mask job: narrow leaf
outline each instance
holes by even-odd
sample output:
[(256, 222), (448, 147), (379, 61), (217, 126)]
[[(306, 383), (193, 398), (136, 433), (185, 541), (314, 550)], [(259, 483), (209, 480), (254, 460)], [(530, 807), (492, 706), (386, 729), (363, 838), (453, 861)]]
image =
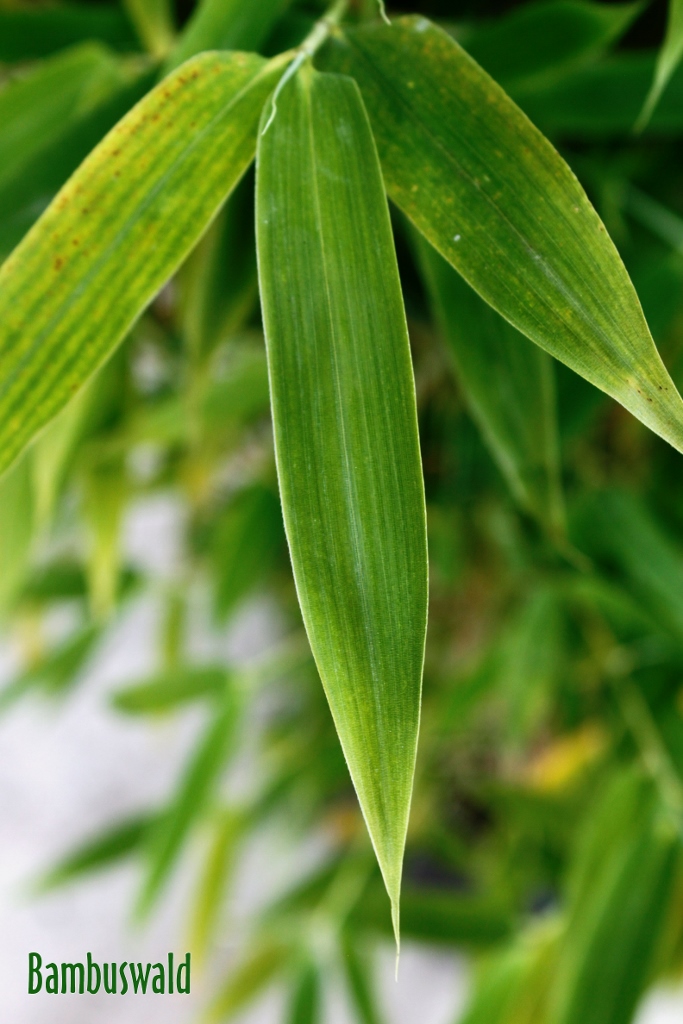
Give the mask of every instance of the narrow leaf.
[(654, 79), (636, 126), (636, 130), (641, 130), (649, 121), (653, 111), (683, 55), (683, 0), (669, 0), (667, 25), (665, 39), (658, 56), (655, 70)]
[(320, 974), (313, 962), (304, 964), (297, 977), (291, 993), (285, 1016), (286, 1024), (318, 1024), (321, 1018)]
[(495, 82), (445, 33), (419, 16), (352, 30), (328, 49), (327, 65), (357, 77), (370, 115), (390, 196), (438, 250), (492, 306), (528, 337), (614, 398), (679, 450), (683, 450), (683, 404), (652, 342), (637, 296), (614, 246), (579, 183), (560, 156)]
[(152, 815), (140, 815), (119, 822), (108, 828), (96, 837), (89, 840), (67, 855), (50, 870), (39, 883), (39, 888), (50, 889), (63, 885), (86, 874), (106, 868), (139, 849), (146, 837), (153, 823)]
[(530, 342), (480, 298), (438, 253), (424, 239), (419, 246), (422, 267), (435, 310), (467, 401), (488, 446), (515, 498), (523, 508), (537, 516), (556, 537), (562, 533), (564, 516), (560, 480), (553, 368), (549, 356)]
[(159, 817), (149, 842), (149, 867), (139, 902), (140, 913), (148, 911), (168, 878), (192, 826), (205, 809), (231, 750), (235, 734), (238, 710), (237, 696), (233, 687), (227, 687), (210, 724), (203, 735), (182, 776), (177, 790), (166, 811)]
[(0, 614), (6, 612), (8, 606), (22, 584), (27, 568), (32, 545), (35, 514), (30, 469), (30, 460), (24, 457), (0, 482)]
[(308, 636), (392, 904), (396, 931), (402, 860), (410, 804), (418, 731), (427, 599), (426, 527), (410, 352), (386, 200), (369, 124), (356, 85), (344, 77), (321, 75), (306, 68), (282, 89), (274, 119), (259, 141), (257, 164), (257, 243), (261, 293), (269, 363), (277, 465), (285, 524), (299, 599)]
[(113, 694), (112, 703), (116, 709), (128, 714), (144, 714), (164, 712), (193, 701), (218, 694), (226, 688), (227, 674), (225, 670), (219, 667), (205, 667), (203, 668), (181, 668), (119, 690)]
[(263, 104), (280, 76), (284, 60), (267, 63), (256, 56), (233, 54), (204, 54), (170, 76), (148, 95), (108, 135), (73, 176), (32, 230), (0, 269), (0, 471), (8, 466), (35, 434), (65, 403), (112, 351), (147, 304), (195, 244), (253, 157), (258, 120)]
[(174, 21), (171, 0), (123, 0), (124, 6), (135, 28), (140, 39), (151, 54), (157, 57), (165, 55), (172, 46), (175, 35)]

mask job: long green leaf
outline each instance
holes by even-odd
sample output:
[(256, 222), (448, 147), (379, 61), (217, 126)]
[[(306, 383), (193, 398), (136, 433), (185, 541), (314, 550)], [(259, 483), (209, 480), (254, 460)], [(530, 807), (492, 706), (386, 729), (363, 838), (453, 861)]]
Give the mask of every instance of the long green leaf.
[(560, 535), (563, 529), (563, 506), (559, 470), (559, 452), (552, 362), (547, 354), (531, 343), (481, 299), (438, 253), (424, 239), (419, 245), (421, 263), (432, 301), (467, 401), (491, 452), (519, 504), (539, 518), (553, 534)]
[(492, 79), (449, 36), (419, 16), (351, 30), (327, 50), (326, 66), (353, 74), (359, 82), (371, 118), (389, 194), (426, 237), (492, 306), (526, 335), (618, 401), (679, 450), (683, 450), (683, 404), (655, 348), (635, 292), (619, 256), (579, 183), (560, 156)]
[(299, 599), (311, 645), (394, 910), (397, 928), (401, 869), (410, 802), (418, 731), (427, 601), (426, 527), (410, 352), (387, 207), (375, 148), (357, 86), (344, 77), (321, 75), (307, 68), (282, 90), (273, 122), (260, 137), (257, 161), (257, 248), (272, 397), (277, 465), (285, 523)]
[(30, 460), (24, 457), (0, 483), (0, 613), (4, 612), (19, 588), (27, 570), (32, 544), (35, 514), (33, 493), (31, 485)]
[(64, 885), (88, 873), (104, 869), (136, 851), (141, 847), (153, 824), (154, 820), (150, 813), (123, 819), (87, 841), (63, 857), (39, 882), (39, 888), (49, 889)]
[(277, 81), (287, 57), (267, 64), (254, 54), (203, 54), (179, 69), (141, 101), (104, 139), (65, 186), (33, 229), (0, 269), (0, 471), (7, 467), (44, 424), (51, 419), (105, 359), (202, 234), (253, 157), (258, 121), (263, 104)]
[(642, 129), (648, 122), (662, 94), (683, 56), (683, 0), (669, 0), (668, 20), (664, 42), (658, 56), (653, 82), (637, 124), (637, 129)]

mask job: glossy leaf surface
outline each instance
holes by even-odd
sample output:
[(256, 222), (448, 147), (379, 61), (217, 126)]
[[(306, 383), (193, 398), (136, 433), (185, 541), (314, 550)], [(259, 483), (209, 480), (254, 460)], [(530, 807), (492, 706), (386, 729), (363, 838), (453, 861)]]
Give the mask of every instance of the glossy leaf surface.
[(356, 76), (368, 108), (390, 196), (438, 250), (492, 306), (528, 337), (614, 398), (678, 449), (683, 451), (683, 404), (654, 346), (635, 292), (614, 246), (579, 183), (561, 157), (492, 79), (448, 35), (418, 16), (351, 31), (328, 48), (325, 64)]
[(94, 150), (0, 271), (0, 470), (5, 469), (35, 434), (66, 402), (104, 360), (202, 234), (253, 157), (258, 120), (263, 104), (278, 78), (282, 64), (243, 54), (204, 54), (169, 77), (138, 104)]
[(427, 582), (425, 520), (412, 367), (388, 212), (377, 158), (367, 119), (356, 85), (343, 77), (322, 75), (306, 69), (282, 90), (274, 119), (260, 139), (257, 161), (257, 241), (260, 284), (268, 353), (278, 473), (285, 524), (299, 600), (311, 645), (396, 916), (416, 750), (426, 618)]

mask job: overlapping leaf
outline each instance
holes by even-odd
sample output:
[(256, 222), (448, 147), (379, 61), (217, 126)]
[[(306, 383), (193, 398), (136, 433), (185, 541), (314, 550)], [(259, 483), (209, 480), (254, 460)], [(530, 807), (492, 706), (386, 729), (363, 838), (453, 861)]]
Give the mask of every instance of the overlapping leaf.
[(336, 40), (321, 57), (325, 66), (353, 74), (359, 82), (372, 122), (389, 194), (420, 230), (486, 300), (523, 333), (613, 397), (678, 449), (683, 451), (683, 404), (656, 350), (630, 280), (612, 242), (572, 172), (559, 155), (494, 81), (448, 35), (418, 16), (352, 30)]
[(66, 185), (34, 228), (0, 269), (0, 471), (8, 466), (38, 430), (55, 415), (108, 355), (204, 231), (253, 157), (258, 117), (281, 72), (284, 60), (267, 63), (257, 56), (233, 53), (202, 55), (170, 76), (134, 108), (108, 135)]
[(283, 88), (272, 123), (260, 137), (257, 161), (257, 241), (261, 295), (268, 353), (278, 473), (285, 522), (300, 605), (317, 665), (394, 909), (395, 924), (416, 749), (426, 617), (427, 580), (425, 519), (410, 351), (388, 215), (376, 153), (357, 86), (346, 78), (318, 74), (307, 68)]

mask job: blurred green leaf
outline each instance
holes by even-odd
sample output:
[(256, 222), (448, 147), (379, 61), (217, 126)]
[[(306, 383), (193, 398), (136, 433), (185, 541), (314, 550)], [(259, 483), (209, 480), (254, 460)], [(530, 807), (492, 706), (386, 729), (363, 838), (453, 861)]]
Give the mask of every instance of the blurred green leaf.
[(283, 61), (266, 64), (258, 57), (241, 54), (201, 55), (166, 79), (131, 111), (97, 147), (0, 270), (0, 422), (0, 469), (7, 467), (38, 430), (53, 417), (107, 356), (201, 235), (252, 159), (260, 110), (282, 71)]
[(151, 815), (147, 814), (125, 819), (108, 828), (100, 834), (84, 843), (59, 861), (44, 877), (39, 884), (41, 888), (52, 889), (79, 879), (82, 875), (107, 868), (140, 849), (153, 825), (154, 819)]
[(231, 972), (225, 984), (207, 1013), (207, 1020), (211, 1022), (230, 1021), (264, 991), (292, 958), (292, 953), (289, 947), (276, 937), (264, 936), (257, 941), (235, 970)]
[(169, 71), (201, 51), (219, 49), (232, 50), (259, 51), (275, 23), (292, 0), (262, 0), (257, 4), (240, 0), (200, 0), (167, 60), (165, 70)]
[(119, 458), (102, 460), (86, 470), (84, 483), (83, 516), (88, 536), (87, 559), (86, 563), (91, 606), (94, 617), (98, 620), (104, 620), (112, 613), (119, 588), (119, 578), (121, 567), (121, 534), (128, 487), (125, 466)]
[(41, 689), (50, 694), (59, 694), (71, 687), (78, 681), (101, 635), (101, 630), (98, 626), (89, 624), (82, 627), (47, 653), (44, 657), (25, 671), (0, 691), (0, 709), (4, 710), (18, 698), (33, 689)]
[(352, 933), (347, 930), (343, 938), (341, 949), (346, 982), (351, 1002), (355, 1010), (360, 1024), (382, 1024), (383, 1017), (380, 1011), (375, 990), (370, 949)]
[(66, 4), (43, 4), (11, 5), (0, 9), (0, 61), (13, 62), (30, 60), (48, 56), (58, 50), (89, 40), (95, 40), (122, 51), (136, 50), (137, 46), (131, 26), (118, 4), (100, 3), (94, 4), (72, 3)]
[(304, 964), (295, 980), (290, 996), (285, 1016), (286, 1024), (317, 1024), (321, 1019), (321, 1009), (320, 978), (318, 969), (314, 963), (309, 962)]
[[(518, 88), (511, 90), (516, 101), (541, 130), (552, 135), (560, 134), (590, 139), (630, 136), (648, 90), (654, 71), (654, 60), (650, 54), (626, 51), (561, 77), (558, 81), (542, 87)], [(683, 130), (683, 69), (678, 69), (644, 130), (649, 134), (679, 136)]]
[(636, 125), (636, 130), (641, 130), (649, 121), (653, 111), (680, 61), (683, 54), (683, 0), (669, 0), (668, 9), (668, 18), (665, 38), (657, 59), (654, 78), (652, 85)]
[(424, 239), (419, 245), (421, 263), (440, 325), (467, 401), (489, 448), (516, 499), (522, 507), (536, 515), (554, 537), (560, 537), (564, 529), (564, 514), (561, 488), (554, 386), (552, 363), (546, 353), (531, 343), (481, 299), (438, 253)]
[(123, 0), (124, 6), (132, 22), (141, 41), (152, 55), (156, 57), (164, 57), (172, 47), (175, 37), (174, 13), (171, 0)]
[(283, 546), (282, 514), (276, 495), (266, 487), (257, 485), (239, 492), (223, 513), (217, 523), (213, 544), (212, 559), (215, 575), (215, 603), (217, 614), (221, 617), (227, 616), (245, 596), (261, 583), (273, 566)]
[(474, 59), (497, 81), (506, 87), (551, 80), (597, 55), (622, 35), (643, 7), (643, 3), (595, 3), (582, 0), (542, 0), (519, 7), (464, 36), (463, 45)]
[(229, 676), (225, 669), (217, 666), (205, 667), (182, 667), (162, 673), (146, 681), (128, 686), (115, 692), (112, 697), (112, 704), (117, 710), (130, 714), (152, 714), (172, 710), (181, 705), (211, 696), (219, 695), (226, 687)]
[(637, 601), (656, 626), (663, 627), (679, 640), (683, 640), (683, 554), (638, 499), (627, 491), (613, 490), (588, 492), (577, 505), (571, 516), (571, 534), (576, 544), (622, 584)]
[(417, 227), (487, 301), (532, 340), (613, 397), (679, 450), (683, 450), (683, 404), (653, 343), (634, 290), (616, 250), (578, 182), (560, 156), (500, 88), (465, 53), (451, 37), (418, 16), (349, 31), (328, 49), (327, 65), (357, 77), (373, 124), (389, 195)]
[(650, 786), (634, 773), (623, 772), (598, 801), (594, 820), (588, 822), (583, 848), (575, 867), (569, 921), (560, 946), (557, 973), (551, 998), (549, 1024), (629, 1024), (648, 976), (663, 926), (665, 911), (671, 892), (680, 847), (674, 833), (654, 801)]
[(243, 837), (248, 821), (244, 813), (229, 808), (218, 814), (213, 824), (213, 833), (202, 873), (201, 873), (192, 915), (191, 946), (197, 957), (202, 960), (206, 957), (220, 920), (220, 913), (235, 867), (239, 840)]
[(277, 465), (285, 524), (303, 617), (344, 752), (393, 905), (396, 930), (402, 861), (417, 745), (427, 599), (426, 529), (410, 350), (381, 173), (365, 112), (356, 85), (341, 77), (321, 75), (305, 67), (281, 92), (273, 120), (259, 139), (257, 162), (257, 240), (261, 296), (269, 362)]
[(202, 736), (181, 777), (177, 789), (165, 811), (161, 814), (153, 831), (149, 836), (148, 867), (138, 906), (141, 913), (146, 913), (155, 901), (174, 866), (191, 829), (206, 807), (216, 787), (225, 764), (233, 749), (239, 710), (239, 702), (234, 687), (227, 685), (215, 708), (210, 723)]

